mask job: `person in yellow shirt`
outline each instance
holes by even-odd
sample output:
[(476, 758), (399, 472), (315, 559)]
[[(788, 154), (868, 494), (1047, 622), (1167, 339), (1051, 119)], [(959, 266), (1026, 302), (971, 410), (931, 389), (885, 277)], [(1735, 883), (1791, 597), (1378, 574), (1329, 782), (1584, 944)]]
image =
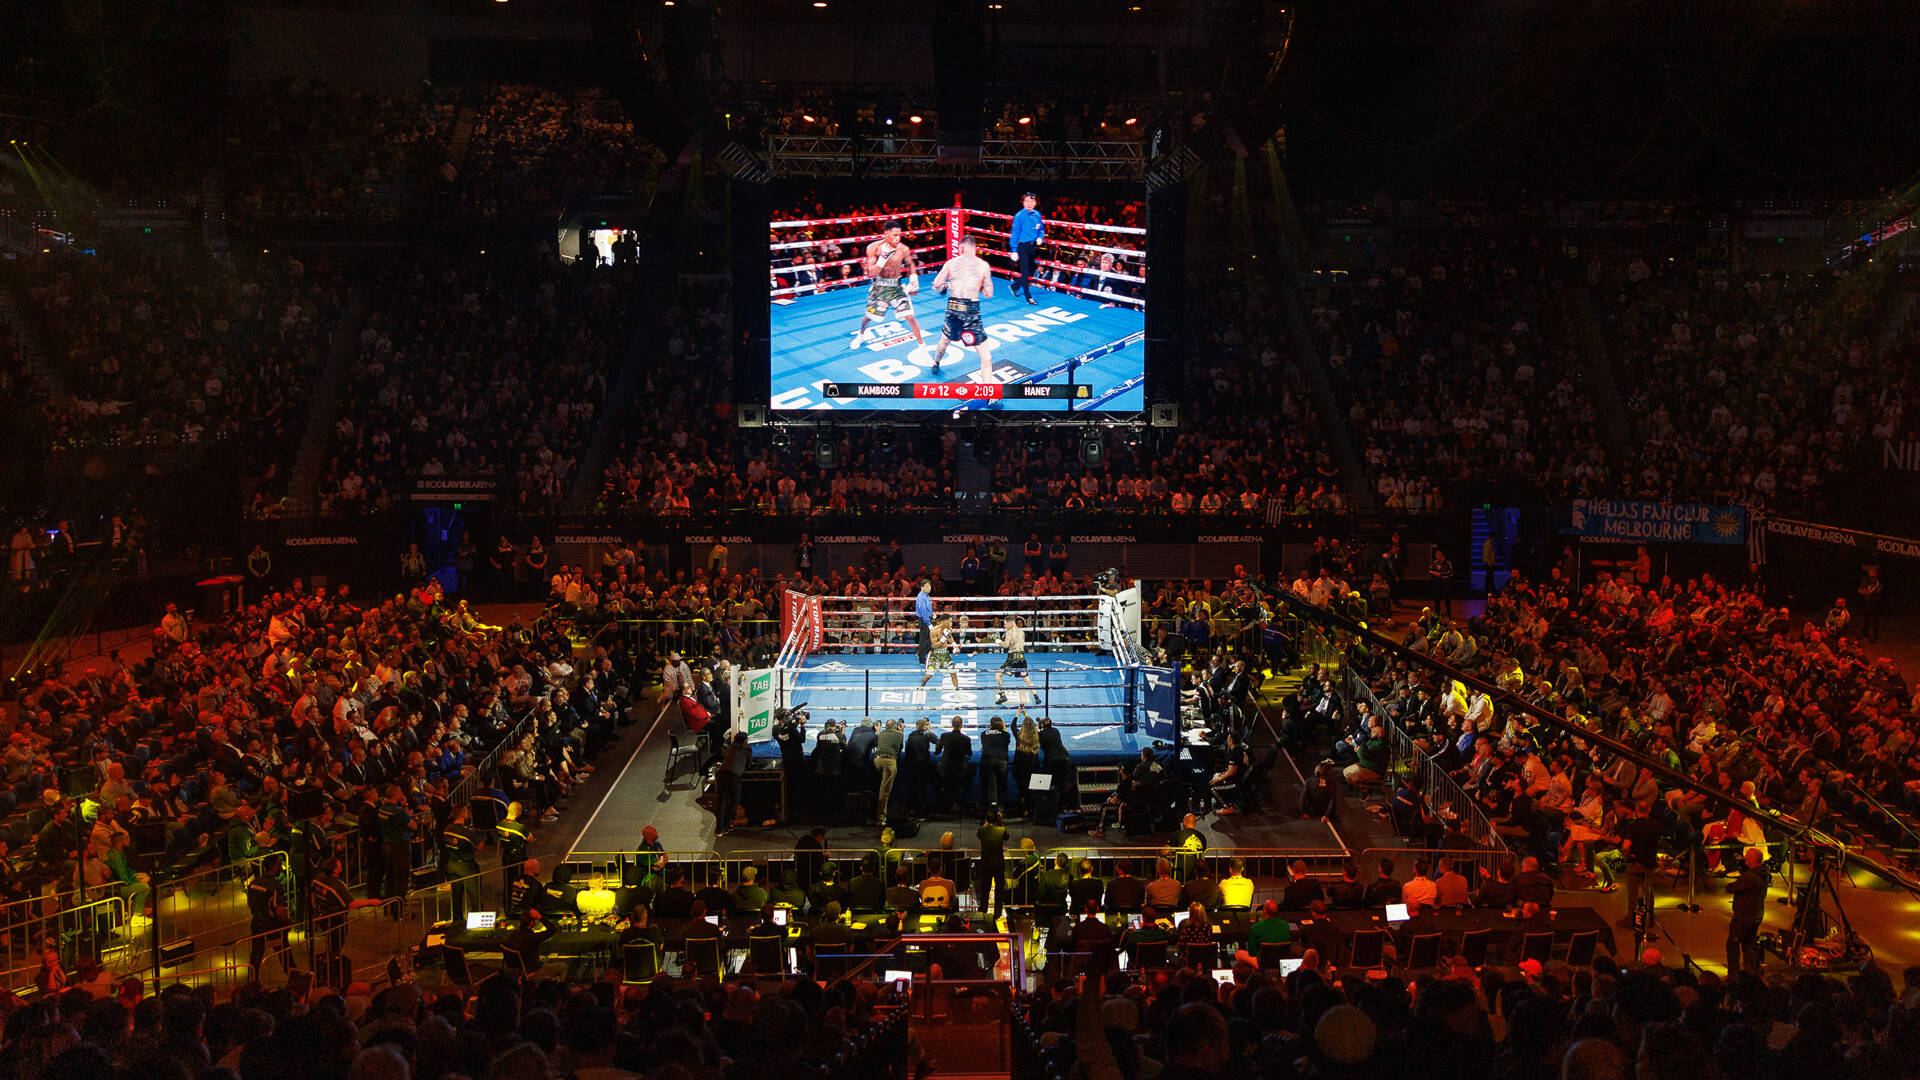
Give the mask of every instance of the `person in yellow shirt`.
[(1219, 883), (1223, 907), (1231, 908), (1250, 908), (1254, 890), (1254, 882), (1245, 875), (1244, 859), (1236, 857), (1231, 860), (1230, 875)]

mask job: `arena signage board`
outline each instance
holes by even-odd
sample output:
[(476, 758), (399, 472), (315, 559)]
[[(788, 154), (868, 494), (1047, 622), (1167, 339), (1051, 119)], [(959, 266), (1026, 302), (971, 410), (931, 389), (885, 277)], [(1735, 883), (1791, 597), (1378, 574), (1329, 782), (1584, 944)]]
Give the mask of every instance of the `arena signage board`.
[(1703, 504), (1673, 504), (1645, 501), (1591, 499), (1573, 499), (1559, 505), (1560, 533), (1601, 540), (1635, 543), (1743, 544), (1746, 537), (1746, 513), (1744, 507), (1719, 507)]
[(1766, 532), (1773, 535), (1849, 547), (1885, 555), (1893, 555), (1905, 558), (1920, 558), (1920, 541), (1781, 518), (1769, 518), (1766, 523)]
[(421, 476), (413, 478), (411, 496), (412, 501), (491, 501), (498, 496), (500, 485), (498, 478), (482, 477)]
[(763, 742), (772, 739), (771, 718), (777, 704), (772, 668), (736, 672), (734, 683), (734, 715), (737, 719), (735, 731), (745, 731), (750, 742)]
[(1145, 718), (1145, 732), (1151, 738), (1172, 741), (1176, 736), (1178, 709), (1179, 674), (1172, 669), (1142, 666), (1139, 670)]

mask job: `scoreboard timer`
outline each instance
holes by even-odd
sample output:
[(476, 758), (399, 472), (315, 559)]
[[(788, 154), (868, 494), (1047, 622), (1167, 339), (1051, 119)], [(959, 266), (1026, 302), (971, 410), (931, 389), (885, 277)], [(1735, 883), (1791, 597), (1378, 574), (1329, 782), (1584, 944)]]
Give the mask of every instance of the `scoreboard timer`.
[(991, 384), (961, 383), (910, 383), (854, 384), (826, 383), (821, 390), (828, 399), (847, 398), (882, 398), (966, 401), (970, 400), (1043, 399), (1089, 400), (1091, 387), (1081, 384), (992, 383)]

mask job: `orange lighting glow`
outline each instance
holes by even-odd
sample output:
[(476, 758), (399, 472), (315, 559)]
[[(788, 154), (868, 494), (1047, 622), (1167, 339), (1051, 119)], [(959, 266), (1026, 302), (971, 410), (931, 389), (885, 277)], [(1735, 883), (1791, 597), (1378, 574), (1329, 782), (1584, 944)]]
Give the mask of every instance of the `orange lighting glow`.
[(918, 115), (912, 115), (908, 117), (909, 123), (918, 124), (923, 122), (923, 118)]
[(1021, 125), (1027, 125), (1031, 123), (1031, 116), (1021, 116), (1017, 122)]
[(1138, 119), (1134, 117), (1130, 117), (1125, 120), (1125, 125), (1130, 126), (1134, 125), (1138, 123)]

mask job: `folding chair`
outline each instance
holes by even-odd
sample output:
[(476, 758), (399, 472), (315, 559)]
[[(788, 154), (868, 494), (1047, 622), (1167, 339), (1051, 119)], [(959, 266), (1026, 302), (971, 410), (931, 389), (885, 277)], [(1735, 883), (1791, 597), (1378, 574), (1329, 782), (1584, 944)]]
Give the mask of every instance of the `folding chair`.
[(763, 977), (787, 974), (787, 960), (786, 935), (782, 933), (767, 934), (763, 933), (750, 933), (748, 944), (748, 960), (754, 974)]
[(1261, 945), (1258, 957), (1258, 967), (1265, 972), (1278, 970), (1281, 960), (1289, 958), (1294, 947), (1292, 943), (1266, 942)]
[(662, 786), (671, 786), (677, 773), (681, 761), (690, 759), (699, 762), (701, 753), (697, 742), (684, 746), (681, 743), (678, 733), (670, 732), (670, 756)]
[(1209, 972), (1218, 966), (1219, 947), (1214, 943), (1182, 945), (1183, 962), (1185, 966), (1196, 968), (1203, 972)]
[(1380, 966), (1383, 961), (1386, 932), (1377, 930), (1355, 932), (1350, 945), (1348, 966), (1353, 968), (1372, 969)]
[(1134, 947), (1133, 958), (1134, 966), (1142, 970), (1162, 969), (1169, 966), (1169, 948), (1167, 942), (1144, 942)]
[(1554, 936), (1551, 932), (1525, 934), (1522, 939), (1521, 956), (1510, 962), (1515, 963), (1530, 959), (1538, 961), (1543, 967), (1550, 962)]
[(622, 985), (638, 985), (650, 983), (659, 971), (659, 951), (654, 942), (642, 940), (622, 945)]
[(1485, 964), (1491, 938), (1491, 929), (1478, 929), (1463, 932), (1458, 953), (1470, 966), (1477, 968)]
[(711, 975), (722, 977), (726, 975), (725, 958), (721, 939), (713, 938), (688, 938), (682, 953), (683, 964), (691, 963), (696, 967), (702, 976)]
[(1438, 933), (1413, 936), (1408, 943), (1407, 955), (1404, 965), (1407, 969), (1415, 971), (1437, 967), (1439, 963), (1440, 951), (1443, 935)]
[(1591, 967), (1597, 948), (1600, 933), (1596, 930), (1575, 932), (1569, 941), (1565, 961), (1570, 967), (1577, 968)]

